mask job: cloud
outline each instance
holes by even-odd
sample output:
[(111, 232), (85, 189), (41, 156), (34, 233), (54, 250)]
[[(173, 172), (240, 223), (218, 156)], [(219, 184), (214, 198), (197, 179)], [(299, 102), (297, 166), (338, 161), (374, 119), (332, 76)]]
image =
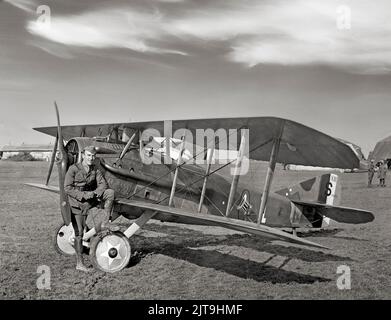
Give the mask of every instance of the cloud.
[[(30, 21), (26, 27), (31, 33), (55, 42), (71, 46), (98, 48), (124, 48), (143, 53), (191, 55), (193, 53), (177, 49), (200, 44), (200, 48), (217, 43), (224, 48), (220, 55), (231, 62), (251, 67), (264, 64), (297, 65), (328, 65), (358, 73), (390, 73), (391, 63), (391, 29), (390, 20), (391, 4), (385, 0), (379, 0), (374, 4), (364, 0), (346, 0), (343, 7), (340, 0), (315, 0), (311, 1), (297, 0), (285, 1), (275, 0), (257, 1), (253, 0), (241, 1), (227, 0), (222, 2), (204, 1), (197, 7), (190, 6), (191, 1), (169, 0), (151, 0), (154, 4), (142, 8), (123, 4), (119, 7), (113, 8), (103, 7), (73, 15), (56, 15), (51, 18), (51, 27), (45, 27), (38, 21)], [(337, 27), (347, 21), (350, 15), (351, 22), (348, 29)], [(17, 0), (18, 6), (23, 7), (29, 0)], [(177, 2), (167, 6), (167, 2)]]
[[(226, 41), (230, 48), (227, 59), (250, 67), (260, 64), (300, 65), (323, 64), (344, 68), (352, 71), (368, 73), (387, 72), (391, 66), (391, 28), (390, 21), (391, 4), (385, 1), (376, 2), (376, 6), (365, 1), (356, 0), (349, 5), (342, 6), (340, 1), (334, 0), (326, 1), (311, 1), (296, 0), (292, 1), (279, 1), (253, 2), (253, 5), (242, 5), (226, 10), (205, 12), (185, 17), (174, 22), (173, 28), (189, 36), (210, 41)], [(342, 27), (349, 26), (343, 14), (350, 14), (350, 29)]]
[(57, 17), (52, 17), (50, 25), (37, 21), (32, 21), (28, 23), (27, 28), (30, 32), (55, 42), (72, 46), (99, 48), (124, 48), (140, 52), (181, 54), (185, 55), (186, 53), (174, 49), (161, 47), (156, 43), (163, 39), (165, 26), (162, 16), (157, 11), (145, 13), (130, 10), (116, 9), (106, 9), (77, 15)]
[(38, 48), (47, 53), (54, 56), (64, 59), (71, 59), (75, 57), (73, 54), (71, 54), (67, 48), (57, 46), (51, 43), (46, 43), (38, 42), (34, 41), (36, 42), (31, 42), (31, 45)]
[(36, 6), (33, 0), (4, 0), (4, 2), (8, 3), (24, 11), (31, 13), (35, 12)]

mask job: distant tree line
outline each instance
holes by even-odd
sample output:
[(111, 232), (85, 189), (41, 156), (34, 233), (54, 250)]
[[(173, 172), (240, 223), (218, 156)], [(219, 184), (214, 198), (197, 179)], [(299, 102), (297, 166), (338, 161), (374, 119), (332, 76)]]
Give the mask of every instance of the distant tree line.
[(8, 157), (9, 158), (3, 160), (14, 161), (43, 161), (43, 159), (39, 159), (35, 158), (28, 152), (20, 152), (16, 154)]

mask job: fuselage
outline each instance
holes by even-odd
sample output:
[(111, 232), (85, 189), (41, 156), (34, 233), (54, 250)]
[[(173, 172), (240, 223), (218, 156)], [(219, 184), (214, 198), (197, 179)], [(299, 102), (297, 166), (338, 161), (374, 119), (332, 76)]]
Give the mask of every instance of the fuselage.
[[(106, 156), (101, 157), (100, 164), (105, 172), (105, 176), (110, 188), (114, 189), (118, 197), (122, 197), (130, 199), (148, 201), (168, 205), (169, 199), (173, 184), (173, 180), (176, 164), (146, 164), (141, 161), (138, 151), (133, 150), (118, 164), (116, 157)], [(238, 186), (233, 199), (233, 204), (227, 214), (227, 200), (230, 194), (231, 180), (216, 172), (208, 177), (205, 194), (200, 213), (216, 215), (257, 223), (262, 194), (261, 190), (256, 190), (251, 185), (244, 187)], [(201, 166), (192, 164), (185, 164), (180, 167), (172, 206), (188, 211), (197, 213), (200, 202), (202, 189), (205, 177), (205, 168)], [(265, 213), (260, 217), (261, 222), (274, 227), (287, 227), (312, 226), (302, 213), (302, 208), (295, 205), (288, 198), (278, 194), (270, 193), (268, 198)], [(173, 217), (165, 217), (164, 221), (183, 223), (188, 223), (185, 218)], [(142, 212), (120, 212), (126, 216), (132, 218), (138, 217)]]
[[(168, 205), (173, 183), (176, 166), (176, 161), (172, 160), (171, 165), (162, 162), (149, 164), (140, 155), (139, 149), (134, 149), (127, 152), (123, 159), (119, 160), (119, 154), (124, 146), (111, 143), (94, 142), (86, 138), (76, 138), (69, 141), (67, 148), (69, 165), (81, 159), (80, 152), (85, 145), (95, 144), (99, 149), (96, 163), (104, 172), (108, 184), (115, 192), (117, 198), (125, 198), (129, 199), (147, 201), (164, 205)], [(232, 177), (225, 177), (217, 171), (207, 177), (205, 196), (199, 214), (210, 214), (257, 223), (262, 194), (261, 190), (257, 190), (251, 185), (237, 187), (230, 210), (227, 211), (227, 201), (231, 190)], [(202, 190), (205, 177), (205, 166), (194, 164), (184, 164), (180, 166), (172, 206), (191, 212), (198, 213)], [(289, 198), (276, 193), (270, 193), (267, 200), (267, 205), (264, 213), (259, 219), (266, 225), (276, 227), (310, 227), (311, 224), (303, 213), (305, 209), (292, 203)], [(114, 208), (116, 212), (130, 219), (137, 218), (142, 214), (142, 210), (119, 205)], [(162, 221), (182, 223), (192, 223), (183, 218), (160, 214), (155, 217)], [(153, 158), (162, 160), (162, 155), (158, 153), (146, 153), (147, 157)]]

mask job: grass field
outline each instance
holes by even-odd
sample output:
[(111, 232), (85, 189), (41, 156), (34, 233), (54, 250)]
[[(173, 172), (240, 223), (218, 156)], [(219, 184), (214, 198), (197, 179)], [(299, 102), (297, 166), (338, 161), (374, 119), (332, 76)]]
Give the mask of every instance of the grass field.
[[(134, 255), (129, 266), (117, 274), (107, 274), (97, 271), (86, 274), (75, 270), (75, 258), (58, 255), (54, 249), (52, 241), (56, 227), (61, 223), (57, 195), (24, 186), (24, 182), (43, 182), (47, 173), (48, 162), (17, 162), (0, 161), (0, 299), (391, 299), (391, 188), (366, 188), (366, 173), (339, 174), (342, 185), (342, 205), (370, 210), (375, 214), (375, 220), (369, 224), (351, 225), (334, 223), (326, 230), (301, 234), (309, 240), (328, 246), (332, 250), (321, 250), (289, 245), (284, 243), (213, 227), (186, 226), (151, 221), (143, 231), (130, 239)], [(274, 182), (274, 189), (296, 183), (320, 173), (285, 171), (278, 169)], [(351, 274), (351, 289), (338, 290), (337, 281), (341, 274), (337, 273), (338, 266), (349, 266)], [(37, 289), (37, 283), (42, 265), (50, 268), (50, 289)], [(260, 168), (241, 181), (262, 188), (264, 169)], [(125, 229), (130, 222), (120, 217), (121, 228)]]

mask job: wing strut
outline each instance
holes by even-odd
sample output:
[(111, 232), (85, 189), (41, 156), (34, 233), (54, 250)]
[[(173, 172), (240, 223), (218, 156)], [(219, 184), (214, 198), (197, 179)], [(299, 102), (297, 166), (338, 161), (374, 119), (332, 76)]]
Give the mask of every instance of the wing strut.
[(132, 236), (140, 229), (152, 218), (156, 215), (157, 211), (145, 211), (140, 217), (134, 221), (131, 225), (124, 233), (124, 235), (128, 238), (130, 238)]
[(235, 165), (234, 172), (231, 185), (230, 192), (227, 203), (226, 214), (224, 215), (228, 216), (233, 202), (234, 197), (236, 193), (238, 183), (240, 175), (242, 160), (243, 160), (245, 145), (245, 135), (242, 133), (239, 151), (238, 154)]
[(269, 162), (269, 166), (267, 172), (264, 189), (262, 196), (260, 208), (259, 210), (257, 224), (259, 225), (262, 221), (263, 225), (266, 221), (265, 214), (266, 205), (273, 177), (278, 154), (282, 136), (284, 129), (285, 124), (285, 120), (283, 120), (280, 127), (278, 135), (274, 140)]
[(181, 166), (183, 151), (184, 151), (185, 141), (185, 133), (182, 137), (182, 142), (179, 154), (177, 161), (176, 168), (175, 172), (170, 196), (168, 205), (171, 207), (172, 205), (175, 193), (179, 168), (180, 164)]
[(214, 152), (214, 143), (211, 148), (207, 150), (207, 166), (201, 194), (200, 200), (198, 208), (198, 213), (200, 213), (202, 208), (202, 203), (203, 205), (205, 195), (207, 182), (210, 171), (211, 165), (212, 160)]

